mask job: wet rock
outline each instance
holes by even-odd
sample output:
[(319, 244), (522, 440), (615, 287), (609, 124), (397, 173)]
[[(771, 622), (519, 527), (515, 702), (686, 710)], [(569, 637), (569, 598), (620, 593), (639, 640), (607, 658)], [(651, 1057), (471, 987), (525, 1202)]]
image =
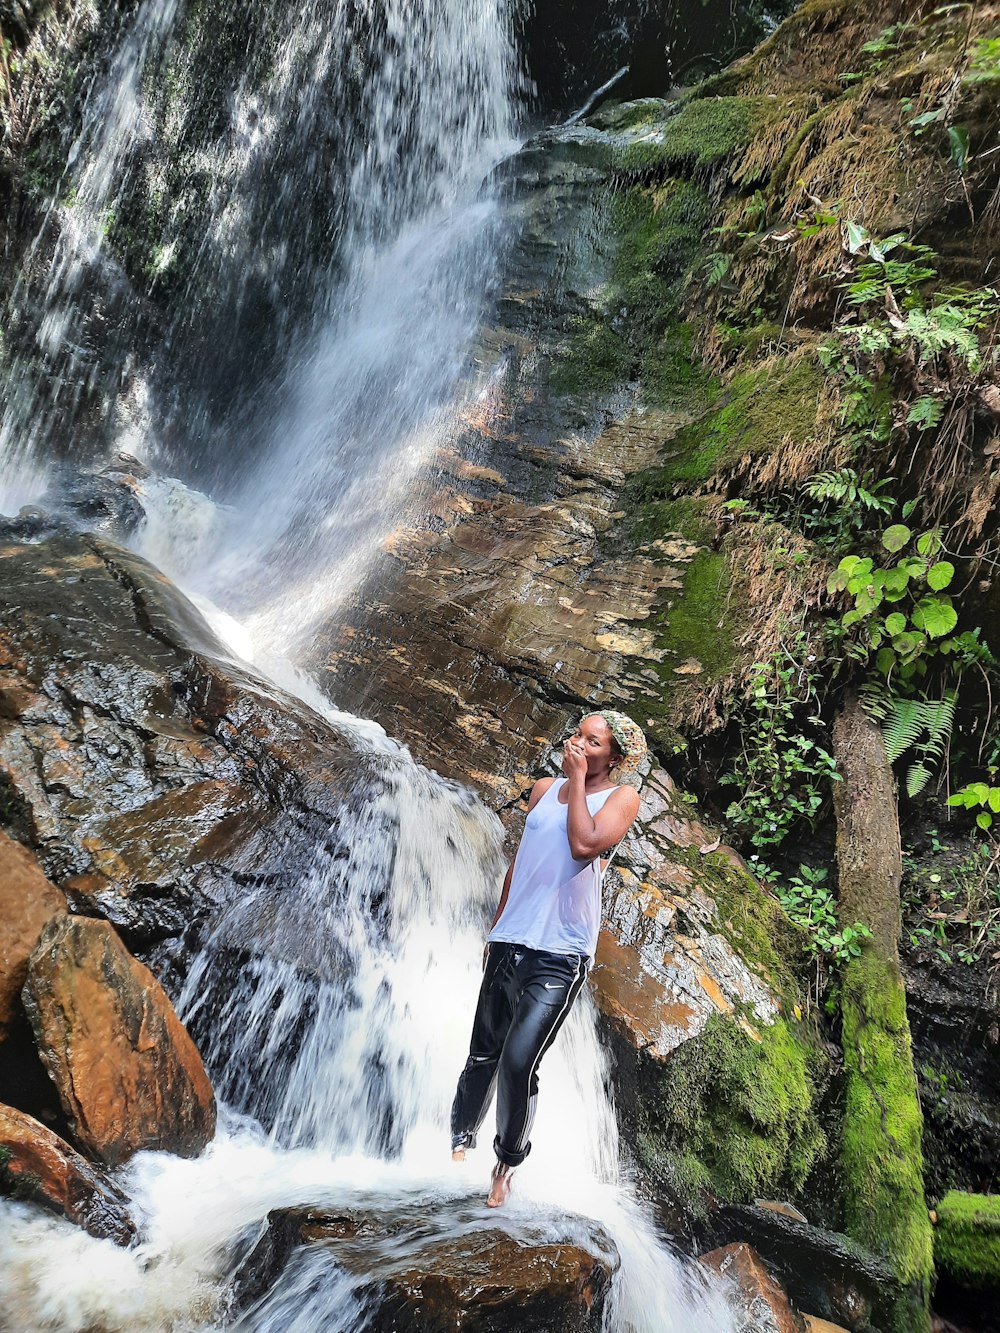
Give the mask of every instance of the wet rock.
[(0, 544), (0, 598), (8, 609), (0, 634), (0, 779), (6, 815), (34, 850), (45, 873), (78, 911), (112, 920), (130, 947), (163, 966), (176, 956), (176, 942), (219, 905), (246, 896), (248, 885), (271, 887), (276, 896), (296, 887), (325, 847), (335, 859), (345, 809), (362, 808), (385, 781), (373, 762), (357, 757), (320, 715), (227, 660), (227, 652), (192, 605), (145, 561), (100, 538), (64, 534), (38, 545)]
[(130, 956), (108, 922), (62, 916), (49, 921), (29, 962), (24, 1001), (42, 1059), (56, 1087), (77, 1143), (106, 1163), (116, 1166), (141, 1149), (159, 1149), (193, 1157), (210, 1141), (215, 1129), (215, 1098), (197, 1050), (160, 985), (145, 966)]
[(559, 1243), (535, 1234), (482, 1225), (482, 1207), (450, 1204), (436, 1209), (402, 1207), (396, 1212), (325, 1211), (311, 1208), (285, 1209), (270, 1213), (265, 1234), (245, 1262), (236, 1281), (237, 1303), (243, 1305), (260, 1297), (273, 1284), (295, 1250), (304, 1245), (327, 1247), (339, 1266), (352, 1273), (371, 1313), (365, 1327), (376, 1333), (504, 1333), (575, 1333), (601, 1329), (605, 1299), (619, 1259), (611, 1241), (600, 1229), (580, 1218), (561, 1216), (555, 1226), (567, 1238)]
[(591, 979), (599, 1007), (631, 1047), (663, 1060), (685, 1041), (702, 1033), (711, 1015), (750, 1014), (755, 1022), (770, 1023), (779, 1013), (773, 982), (752, 969), (732, 944), (718, 901), (728, 875), (740, 876), (746, 893), (756, 895), (764, 912), (772, 906), (767, 894), (747, 873), (741, 859), (686, 812), (673, 781), (662, 770), (653, 770), (643, 782), (639, 817), (618, 854), (624, 870), (608, 879), (603, 926)]
[(9, 1026), (20, 1007), (20, 994), (28, 971), (28, 960), (46, 923), (54, 916), (66, 911), (65, 897), (47, 880), (33, 855), (24, 847), (0, 830), (0, 1044), (4, 1040)]
[(805, 1326), (801, 1316), (793, 1310), (783, 1290), (770, 1274), (758, 1255), (747, 1244), (733, 1244), (701, 1256), (701, 1262), (732, 1283), (731, 1301), (738, 1333), (803, 1333)]
[(45, 924), (53, 917), (66, 911), (65, 897), (47, 880), (32, 853), (22, 845), (0, 831), (0, 1084), (8, 1101), (20, 1108), (51, 1121), (58, 1118), (58, 1105), (53, 1088), (39, 1060), (21, 1000), (21, 991), (27, 975), (29, 957)]
[(811, 1315), (804, 1315), (805, 1333), (846, 1333), (842, 1326), (834, 1324), (830, 1322)]
[(27, 1200), (65, 1217), (96, 1237), (110, 1239), (125, 1246), (136, 1239), (137, 1229), (128, 1211), (127, 1199), (92, 1163), (88, 1162), (66, 1143), (34, 1119), (10, 1107), (0, 1105), (0, 1194)]
[(1000, 1187), (1000, 1002), (995, 982), (995, 963), (987, 957), (970, 965), (952, 966), (910, 950), (902, 962), (924, 1122), (924, 1145), (928, 1197), (940, 1197), (952, 1188), (989, 1193)]
[(881, 1328), (880, 1317), (891, 1309), (900, 1289), (888, 1264), (848, 1237), (761, 1207), (731, 1206), (720, 1209), (712, 1218), (712, 1232), (723, 1245), (741, 1242), (749, 1243), (768, 1265), (798, 1308), (851, 1330), (867, 1330), (873, 1325)]
[(39, 541), (54, 534), (64, 524), (53, 514), (34, 506), (23, 506), (15, 516), (0, 515), (0, 541)]

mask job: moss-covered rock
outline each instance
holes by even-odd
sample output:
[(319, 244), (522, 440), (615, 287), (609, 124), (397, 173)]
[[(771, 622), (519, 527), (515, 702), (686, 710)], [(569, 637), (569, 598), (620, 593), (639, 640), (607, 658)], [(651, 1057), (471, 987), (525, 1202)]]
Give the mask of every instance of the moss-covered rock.
[(1000, 1196), (975, 1194), (952, 1190), (942, 1199), (936, 1210), (937, 1219), (933, 1235), (934, 1257), (939, 1270), (960, 1284), (977, 1289), (992, 1288), (1000, 1290)]
[(746, 152), (754, 143), (764, 138), (768, 129), (799, 108), (793, 100), (766, 96), (691, 97), (674, 114), (658, 123), (647, 119), (645, 130), (621, 151), (620, 170), (625, 173), (645, 173), (662, 174), (707, 171)]
[(756, 1032), (736, 1016), (713, 1017), (702, 1034), (686, 1043), (673, 1055), (665, 1072), (647, 1070), (647, 1088), (640, 1107), (639, 1150), (646, 1168), (675, 1197), (695, 1208), (705, 1196), (732, 1202), (748, 1202), (761, 1195), (798, 1196), (810, 1172), (826, 1150), (826, 1139), (816, 1111), (827, 1082), (826, 1060), (806, 1026), (782, 1018)]
[(845, 1081), (841, 1159), (845, 1182), (845, 1203), (848, 1234), (888, 1259), (912, 1298), (898, 1310), (898, 1329), (927, 1328), (926, 1301), (932, 1267), (932, 1235), (924, 1195), (921, 1146), (922, 1118), (914, 1075), (904, 987), (898, 969), (869, 949), (845, 968), (841, 994)]

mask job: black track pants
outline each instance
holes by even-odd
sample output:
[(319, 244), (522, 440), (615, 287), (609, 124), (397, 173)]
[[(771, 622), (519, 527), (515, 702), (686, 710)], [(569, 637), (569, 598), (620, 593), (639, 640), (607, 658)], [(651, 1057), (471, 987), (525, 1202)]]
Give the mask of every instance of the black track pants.
[(500, 1161), (512, 1167), (520, 1164), (530, 1151), (529, 1137), (538, 1093), (538, 1066), (577, 997), (586, 977), (586, 958), (538, 951), (518, 944), (491, 943), (474, 1021), (469, 1057), (459, 1079), (451, 1115), (452, 1147), (473, 1146), (493, 1091), (497, 1089), (497, 1135), (493, 1145)]

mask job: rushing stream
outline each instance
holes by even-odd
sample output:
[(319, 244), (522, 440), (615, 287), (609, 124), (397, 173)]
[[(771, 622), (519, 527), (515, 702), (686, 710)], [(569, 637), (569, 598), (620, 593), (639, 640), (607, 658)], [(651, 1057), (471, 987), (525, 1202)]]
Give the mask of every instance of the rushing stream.
[[(379, 751), (391, 780), (387, 794), (338, 835), (352, 847), (348, 876), (318, 848), (314, 872), (293, 904), (254, 890), (219, 922), (190, 968), (178, 1007), (202, 1046), (223, 1106), (217, 1141), (196, 1161), (144, 1153), (122, 1175), (146, 1234), (142, 1247), (128, 1252), (15, 1204), (0, 1205), (0, 1289), (11, 1330), (189, 1330), (231, 1327), (270, 1333), (334, 1333), (364, 1326), (360, 1281), (318, 1249), (304, 1249), (264, 1298), (234, 1324), (225, 1307), (226, 1283), (275, 1206), (305, 1203), (421, 1212), (442, 1234), (498, 1223), (481, 1205), (490, 1161), (486, 1147), (457, 1167), (448, 1160), (447, 1112), (474, 1013), (484, 921), (499, 885), (499, 822), (468, 794), (422, 769), (376, 727), (338, 714), (294, 668), (297, 649), (316, 617), (359, 578), (407, 503), (409, 479), (478, 391), (468, 360), (506, 245), (503, 201), (489, 185), (492, 168), (515, 147), (511, 100), (518, 78), (511, 17), (500, 0), (315, 0), (293, 10), (276, 6), (282, 24), (266, 56), (251, 34), (244, 77), (229, 99), (227, 129), (197, 151), (212, 183), (210, 205), (167, 324), (143, 333), (143, 352), (113, 369), (94, 350), (95, 326), (112, 311), (126, 343), (142, 324), (103, 245), (109, 218), (147, 167), (155, 117), (145, 70), (165, 61), (183, 87), (175, 0), (144, 0), (89, 98), (82, 131), (15, 300), (42, 306), (33, 357), (15, 358), (0, 440), (0, 511), (37, 499), (53, 481), (55, 452), (81, 467), (125, 446), (151, 466), (137, 546), (199, 601), (234, 648), (331, 715), (361, 749)], [(606, 1321), (618, 1333), (707, 1333), (731, 1327), (724, 1299), (668, 1250), (623, 1174), (604, 1058), (589, 997), (583, 999), (546, 1061), (534, 1149), (501, 1222), (515, 1234), (566, 1237), (562, 1216), (571, 1211), (604, 1225), (623, 1257)], [(335, 121), (328, 243), (304, 258), (291, 239), (303, 177), (330, 169), (309, 150)], [(269, 286), (282, 318), (269, 326), (266, 366), (239, 308), (242, 278)], [(104, 413), (102, 430), (89, 429), (96, 395)], [(189, 339), (209, 364), (191, 368)], [(373, 913), (371, 886), (388, 882)], [(157, 262), (173, 263), (167, 235)], [(284, 283), (299, 296), (284, 309)]]

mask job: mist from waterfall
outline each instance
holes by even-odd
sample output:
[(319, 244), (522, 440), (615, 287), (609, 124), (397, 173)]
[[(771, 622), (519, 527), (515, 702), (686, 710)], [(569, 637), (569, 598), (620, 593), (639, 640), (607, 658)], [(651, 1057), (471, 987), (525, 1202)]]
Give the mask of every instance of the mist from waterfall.
[[(348, 858), (322, 850), (294, 902), (257, 887), (217, 921), (190, 969), (178, 1006), (201, 1046), (223, 1105), (217, 1141), (196, 1161), (144, 1153), (120, 1176), (145, 1231), (143, 1246), (127, 1253), (17, 1204), (0, 1203), (0, 1294), (20, 1333), (240, 1329), (264, 1333), (353, 1333), (364, 1316), (360, 1283), (312, 1248), (293, 1260), (270, 1293), (235, 1321), (226, 1312), (227, 1283), (276, 1206), (420, 1208), (440, 1229), (498, 1224), (481, 1206), (490, 1164), (487, 1147), (458, 1167), (448, 1160), (447, 1111), (472, 1024), (484, 931), (501, 879), (501, 825), (469, 793), (426, 772), (377, 728), (335, 713), (295, 667), (297, 647), (316, 618), (362, 578), (389, 531), (405, 515), (414, 476), (482, 386), (469, 364), (506, 241), (503, 201), (492, 184), (494, 165), (515, 146), (510, 94), (518, 79), (510, 13), (501, 0), (315, 0), (294, 9), (260, 0), (267, 39), (249, 31), (245, 67), (226, 104), (226, 125), (213, 137), (192, 145), (183, 100), (166, 116), (151, 91), (165, 68), (185, 96), (196, 97), (197, 65), (178, 37), (191, 16), (169, 0), (144, 0), (91, 94), (61, 189), (45, 218), (18, 300), (18, 320), (41, 308), (31, 355), (15, 359), (0, 440), (0, 511), (58, 485), (57, 457), (85, 467), (125, 447), (150, 465), (139, 548), (200, 602), (237, 655), (250, 656), (327, 715), (386, 767), (388, 790), (337, 833)], [(720, 1294), (670, 1252), (623, 1174), (609, 1076), (589, 995), (583, 997), (546, 1060), (533, 1151), (501, 1222), (516, 1235), (553, 1236), (567, 1211), (604, 1225), (623, 1256), (605, 1325), (616, 1333), (725, 1333), (731, 1320)], [(165, 210), (152, 281), (183, 271), (166, 314), (156, 326), (110, 256), (105, 235), (141, 176), (157, 199), (164, 158), (184, 148), (207, 192), (197, 235), (181, 212)], [(124, 351), (95, 345), (110, 309)], [(249, 291), (267, 318), (251, 317)]]

